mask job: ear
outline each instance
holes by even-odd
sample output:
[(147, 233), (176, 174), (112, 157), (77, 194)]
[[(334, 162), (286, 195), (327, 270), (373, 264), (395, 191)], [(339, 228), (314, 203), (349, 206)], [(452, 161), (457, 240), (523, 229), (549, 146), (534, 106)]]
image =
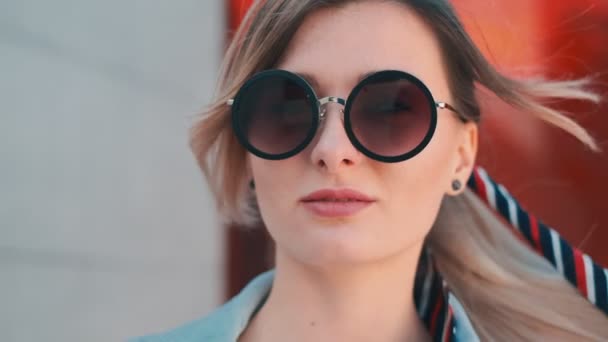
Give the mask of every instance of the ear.
[[(478, 125), (473, 122), (468, 122), (463, 124), (459, 127), (456, 140), (457, 142), (456, 149), (451, 168), (451, 177), (446, 194), (453, 196), (459, 195), (465, 190), (465, 186), (474, 168), (478, 147)], [(462, 186), (458, 189), (453, 189), (453, 181), (459, 181)]]

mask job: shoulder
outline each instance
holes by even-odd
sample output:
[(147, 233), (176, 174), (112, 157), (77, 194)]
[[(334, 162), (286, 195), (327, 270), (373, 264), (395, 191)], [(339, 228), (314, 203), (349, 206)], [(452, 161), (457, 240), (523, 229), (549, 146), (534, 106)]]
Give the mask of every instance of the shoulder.
[(274, 271), (269, 271), (259, 275), (255, 278), (237, 295), (208, 315), (168, 331), (156, 334), (129, 339), (128, 342), (183, 342), (206, 341), (215, 341), (219, 342), (228, 341), (236, 341), (239, 335), (243, 332), (249, 321), (252, 315), (265, 298), (270, 289), (274, 275)]

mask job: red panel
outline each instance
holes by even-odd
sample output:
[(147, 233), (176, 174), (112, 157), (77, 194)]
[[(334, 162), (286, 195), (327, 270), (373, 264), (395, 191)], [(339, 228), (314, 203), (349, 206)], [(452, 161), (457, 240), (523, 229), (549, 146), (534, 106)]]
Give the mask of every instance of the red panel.
[[(270, 249), (270, 239), (264, 227), (260, 225), (259, 227), (247, 227), (231, 226), (226, 228), (225, 245), (226, 272), (225, 275), (226, 283), (224, 296), (227, 300), (235, 295), (255, 276), (268, 268), (272, 261), (266, 257)], [(231, 38), (252, 2), (252, 0), (229, 0), (227, 3), (227, 39)]]
[(228, 21), (229, 31), (235, 31), (245, 14), (250, 5), (252, 4), (253, 0), (230, 0), (228, 3)]
[[(606, 154), (594, 154), (566, 134), (534, 119), (529, 114), (516, 112), (494, 98), (484, 97), (483, 106), (482, 142), (479, 162), (499, 181), (506, 185), (523, 204), (547, 223), (557, 229), (572, 243), (579, 246), (602, 264), (608, 264), (608, 250), (601, 247), (608, 239), (608, 206), (604, 196), (608, 191), (608, 158)], [(456, 0), (455, 4), (469, 31), (487, 56), (503, 70), (512, 75), (525, 75), (535, 69), (555, 78), (583, 77), (592, 73), (602, 72), (596, 89), (608, 95), (608, 4), (605, 0), (535, 1), (523, 0), (495, 1), (483, 3), (472, 0)], [(602, 114), (608, 111), (608, 105), (597, 106), (571, 101), (557, 104), (557, 108), (567, 110), (602, 143), (608, 140), (608, 116)]]
[[(549, 137), (554, 147), (551, 161), (561, 179), (569, 180), (570, 187), (558, 195), (567, 195), (569, 200), (561, 202), (552, 212), (555, 220), (568, 229), (564, 233), (574, 241), (585, 241), (583, 248), (604, 265), (608, 265), (608, 250), (604, 247), (608, 239), (608, 202), (605, 197), (608, 192), (608, 153), (596, 154), (587, 152), (562, 135), (552, 132)], [(592, 73), (604, 73), (597, 78), (597, 90), (608, 97), (608, 0), (548, 1), (544, 0), (545, 10), (542, 23), (543, 33), (546, 38), (544, 49), (545, 55), (554, 57), (547, 60), (548, 69), (554, 77), (584, 77)], [(603, 149), (608, 151), (608, 98), (600, 107), (573, 102), (561, 104), (561, 108), (576, 114), (576, 118), (603, 144)]]

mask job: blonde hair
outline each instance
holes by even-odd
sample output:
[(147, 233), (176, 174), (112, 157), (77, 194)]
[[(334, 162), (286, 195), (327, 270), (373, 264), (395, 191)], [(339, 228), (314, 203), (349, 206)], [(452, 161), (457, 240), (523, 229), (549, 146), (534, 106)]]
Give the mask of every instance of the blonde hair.
[[(479, 202), (475, 195), (467, 191), (462, 196), (445, 198), (438, 216), (426, 242), (444, 279), (465, 308), (476, 331), (482, 340), (537, 340), (549, 337), (573, 340), (605, 338), (608, 334), (608, 322), (605, 316), (565, 281), (548, 262), (522, 243), (488, 207)], [(342, 6), (354, 0), (270, 0), (255, 2), (236, 33), (226, 53), (214, 101), (191, 130), (191, 147), (207, 179), (221, 216), (226, 222), (247, 225), (260, 222), (259, 211), (250, 196), (246, 171), (246, 153), (232, 132), (227, 101), (232, 98), (243, 83), (256, 72), (273, 67), (305, 17), (318, 8)], [(577, 99), (598, 102), (600, 97), (586, 89), (588, 79), (566, 81), (514, 80), (501, 74), (487, 62), (466, 33), (447, 0), (392, 0), (406, 5), (426, 21), (440, 43), (449, 83), (458, 110), (468, 121), (479, 121), (481, 112), (475, 95), (476, 84), (481, 85), (506, 102), (570, 133), (593, 150), (598, 150), (595, 140), (581, 126), (565, 115), (543, 104), (542, 100), (554, 98)]]

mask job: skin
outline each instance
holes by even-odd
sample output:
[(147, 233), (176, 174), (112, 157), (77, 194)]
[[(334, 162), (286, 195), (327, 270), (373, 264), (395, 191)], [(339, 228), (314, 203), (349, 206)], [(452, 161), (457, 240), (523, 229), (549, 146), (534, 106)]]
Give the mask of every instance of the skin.
[[(404, 162), (390, 164), (374, 161), (361, 154), (350, 142), (345, 132), (339, 104), (329, 104), (326, 119), (314, 140), (303, 152), (287, 160), (267, 161), (248, 154), (248, 167), (256, 185), (256, 195), (263, 219), (276, 245), (276, 273), (273, 287), (265, 304), (249, 324), (239, 341), (385, 341), (428, 340), (429, 336), (416, 313), (412, 294), (417, 262), (423, 243), (436, 217), (443, 197), (457, 195), (450, 185), (455, 178), (465, 183), (472, 169), (477, 149), (477, 126), (472, 123), (463, 124), (451, 112), (439, 110), (437, 130), (430, 144), (417, 156)], [(277, 68), (309, 75), (315, 79), (313, 86), (319, 97), (334, 96), (346, 98), (363, 73), (385, 69), (403, 70), (417, 76), (428, 86), (436, 100), (453, 103), (438, 45), (430, 29), (408, 7), (392, 2), (363, 2), (314, 12), (307, 17), (289, 45)], [(327, 189), (351, 188), (375, 198), (376, 202), (353, 216), (329, 219), (316, 216), (302, 205), (300, 199), (313, 191)]]

